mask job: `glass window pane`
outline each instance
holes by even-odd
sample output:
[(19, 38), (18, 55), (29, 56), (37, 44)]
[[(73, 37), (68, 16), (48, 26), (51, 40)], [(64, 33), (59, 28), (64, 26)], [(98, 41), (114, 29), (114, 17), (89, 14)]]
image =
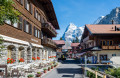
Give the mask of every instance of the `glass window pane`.
[(35, 35), (37, 38), (37, 28), (35, 31)]
[(11, 21), (9, 20), (5, 20), (5, 23), (9, 24), (10, 25), (11, 25)]
[(27, 9), (29, 12), (29, 3), (27, 1)]
[(18, 28), (18, 23), (14, 23), (13, 26), (17, 28)]
[(103, 45), (105, 46), (106, 45), (106, 41), (103, 41)]
[(113, 41), (110, 41), (110, 45), (113, 45)]
[(40, 38), (40, 31), (38, 31), (38, 38)]
[(107, 41), (107, 46), (109, 46), (109, 41)]
[(29, 24), (26, 24), (26, 32), (29, 33)]

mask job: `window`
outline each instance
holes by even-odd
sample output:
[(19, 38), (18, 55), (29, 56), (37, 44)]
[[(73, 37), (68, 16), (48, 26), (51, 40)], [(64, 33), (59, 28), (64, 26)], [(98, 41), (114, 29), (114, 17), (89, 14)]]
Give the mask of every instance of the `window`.
[(32, 34), (32, 25), (28, 22), (25, 20), (24, 21), (24, 32), (26, 32), (30, 34)]
[(10, 25), (12, 24), (10, 20), (5, 20), (5, 24), (6, 23)]
[(112, 56), (116, 56), (116, 54), (112, 54)]
[(23, 0), (16, 0), (22, 5), (23, 5)]
[(38, 38), (40, 38), (40, 30), (35, 27), (34, 28), (34, 36)]
[(33, 11), (33, 7), (32, 3), (31, 3), (27, 0), (25, 0), (25, 7), (32, 15)]
[(107, 45), (106, 44), (106, 41), (103, 41), (103, 46)]
[(40, 21), (40, 14), (38, 14), (38, 21)]
[(40, 31), (38, 29), (38, 38), (40, 38)]
[(30, 24), (26, 23), (26, 30), (25, 30), (28, 34), (29, 32), (29, 25)]
[(109, 45), (110, 43), (110, 46), (113, 45), (113, 41), (110, 41)]
[(109, 41), (107, 41), (107, 46), (109, 46)]
[(18, 23), (14, 23), (13, 26), (13, 27), (18, 28)]

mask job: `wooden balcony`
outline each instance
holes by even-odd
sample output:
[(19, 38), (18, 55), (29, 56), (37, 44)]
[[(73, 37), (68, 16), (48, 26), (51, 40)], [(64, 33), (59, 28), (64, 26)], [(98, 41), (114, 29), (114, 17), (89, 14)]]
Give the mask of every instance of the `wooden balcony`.
[(93, 38), (91, 36), (87, 36), (87, 37), (83, 39), (83, 43), (84, 41), (85, 43), (93, 41)]
[(52, 39), (44, 37), (42, 40), (42, 45), (53, 48), (56, 48), (57, 47), (55, 43)]
[(53, 27), (51, 23), (42, 23), (42, 31), (53, 37), (56, 37), (57, 35), (56, 29)]
[(120, 49), (119, 46), (102, 46), (103, 51), (104, 50), (109, 50), (107, 49), (111, 50)]
[(118, 46), (116, 46), (116, 49), (120, 50), (120, 47)]

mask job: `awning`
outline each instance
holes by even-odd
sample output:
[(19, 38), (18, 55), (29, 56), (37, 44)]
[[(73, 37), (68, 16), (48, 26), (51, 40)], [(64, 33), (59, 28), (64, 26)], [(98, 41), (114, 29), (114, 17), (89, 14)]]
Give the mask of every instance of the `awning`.
[(44, 48), (42, 47), (44, 46), (33, 43), (30, 43), (26, 41), (21, 40), (14, 38), (3, 35), (0, 34), (1, 38), (2, 36), (4, 40), (7, 41), (17, 43), (25, 45), (28, 45), (29, 47), (30, 44), (35, 47)]

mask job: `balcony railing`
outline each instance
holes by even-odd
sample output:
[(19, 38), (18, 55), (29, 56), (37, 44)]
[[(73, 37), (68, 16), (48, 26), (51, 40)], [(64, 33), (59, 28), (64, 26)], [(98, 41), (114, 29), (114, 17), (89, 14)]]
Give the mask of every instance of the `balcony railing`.
[(47, 22), (48, 23), (42, 23), (42, 31), (47, 33), (53, 37), (56, 37), (57, 35), (57, 34), (56, 30), (51, 23)]
[(44, 45), (50, 47), (56, 48), (56, 44), (52, 39), (45, 37), (43, 37), (42, 41), (42, 45)]
[(118, 46), (102, 46), (102, 49), (107, 50), (108, 49), (112, 49), (112, 50), (116, 49), (120, 49), (120, 47)]

